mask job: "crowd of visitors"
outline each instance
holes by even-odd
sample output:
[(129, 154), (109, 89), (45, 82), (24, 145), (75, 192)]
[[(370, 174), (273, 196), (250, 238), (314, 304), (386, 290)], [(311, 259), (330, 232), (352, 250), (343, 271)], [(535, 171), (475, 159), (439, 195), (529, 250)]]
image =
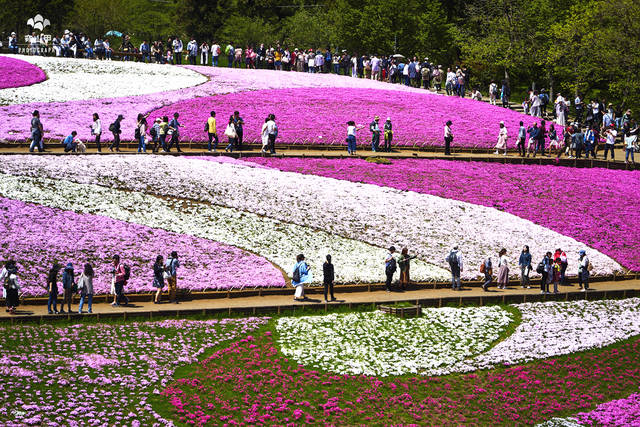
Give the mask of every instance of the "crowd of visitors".
[[(49, 271), (45, 289), (48, 294), (47, 308), (49, 314), (59, 314), (72, 313), (72, 303), (74, 294), (80, 295), (78, 313), (82, 313), (86, 301), (87, 312), (92, 313), (93, 305), (94, 287), (93, 282), (95, 275), (94, 269), (91, 263), (85, 263), (80, 274), (75, 273), (73, 263), (69, 262), (64, 267), (58, 263), (54, 263)], [(152, 268), (152, 277), (151, 286), (157, 289), (154, 299), (155, 304), (161, 303), (161, 296), (166, 283), (168, 290), (169, 303), (178, 304), (177, 291), (177, 271), (180, 266), (177, 252), (173, 250), (165, 262), (160, 254)], [(131, 270), (129, 265), (121, 261), (120, 256), (116, 254), (112, 257), (111, 280), (111, 287), (110, 292), (114, 297), (112, 307), (126, 306), (130, 303), (125, 293), (125, 288), (130, 278)], [(0, 281), (3, 285), (3, 296), (6, 300), (7, 312), (14, 313), (19, 304), (20, 297), (19, 292), (21, 288), (18, 281), (18, 269), (14, 260), (8, 260), (0, 272)], [(58, 306), (58, 297), (62, 293), (62, 300)], [(58, 287), (59, 279), (63, 289)], [(65, 304), (68, 309), (65, 313)]]
[[(550, 293), (549, 286), (553, 284), (553, 293), (559, 293), (558, 285), (569, 286), (566, 271), (569, 263), (567, 255), (562, 249), (558, 248), (554, 253), (548, 251), (535, 268), (535, 272), (540, 274), (540, 287), (542, 295)], [(453, 290), (461, 290), (460, 274), (463, 270), (463, 260), (462, 253), (459, 247), (455, 246), (447, 256), (445, 260), (449, 265), (451, 273), (451, 286)], [(527, 289), (531, 288), (530, 274), (533, 269), (532, 258), (529, 247), (525, 244), (518, 258), (518, 265), (520, 272), (520, 286)], [(498, 268), (496, 278), (498, 289), (507, 289), (509, 283), (510, 263), (506, 249), (502, 248), (497, 254), (498, 262)], [(585, 250), (580, 250), (578, 256), (578, 283), (581, 291), (587, 291), (589, 287), (589, 277), (593, 267), (588, 258)], [(480, 265), (479, 272), (484, 275), (483, 290), (487, 292), (489, 287), (493, 282), (493, 263), (491, 257), (487, 257)], [(388, 270), (387, 266), (387, 279), (389, 282)], [(396, 249), (391, 247), (391, 253)]]

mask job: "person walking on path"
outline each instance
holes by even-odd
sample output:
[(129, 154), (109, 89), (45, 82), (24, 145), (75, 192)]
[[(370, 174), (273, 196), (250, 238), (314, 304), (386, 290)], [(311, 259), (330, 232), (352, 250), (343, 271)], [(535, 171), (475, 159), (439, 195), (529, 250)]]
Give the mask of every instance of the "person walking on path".
[(269, 120), (267, 123), (267, 128), (269, 144), (269, 152), (272, 154), (276, 154), (275, 146), (275, 142), (278, 134), (278, 129), (277, 125), (275, 121), (275, 117), (274, 113), (269, 115)]
[(617, 136), (617, 132), (615, 128), (615, 124), (611, 123), (608, 128), (604, 131), (604, 135), (606, 139), (604, 154), (604, 160), (607, 160), (608, 153), (611, 152), (611, 160), (615, 160), (615, 156), (614, 151), (615, 143)]
[(463, 270), (463, 263), (462, 254), (457, 244), (448, 255), (445, 260), (449, 265), (451, 270), (452, 280), (452, 290), (461, 290), (461, 279), (460, 277)]
[(164, 261), (162, 255), (158, 255), (155, 262), (153, 266), (153, 281), (152, 286), (157, 289), (156, 293), (154, 297), (154, 304), (159, 304), (161, 300), (161, 297), (164, 285)]
[(47, 279), (48, 301), (47, 305), (48, 309), (48, 314), (58, 314), (57, 305), (58, 288), (57, 284), (58, 274), (61, 268), (62, 268), (60, 264), (55, 263), (49, 272)]
[(517, 146), (519, 154), (519, 156), (524, 157), (525, 157), (526, 153), (525, 145), (526, 139), (527, 131), (522, 120), (519, 124), (518, 139)]
[(327, 255), (326, 260), (323, 265), (323, 278), (324, 294), (324, 298), (325, 302), (328, 302), (328, 295), (332, 296), (331, 297), (331, 301), (335, 301), (336, 299), (334, 296), (334, 281), (335, 277), (334, 270), (334, 265), (332, 264), (332, 260), (331, 255)]
[(375, 116), (373, 121), (370, 124), (369, 128), (372, 134), (372, 141), (371, 143), (372, 151), (375, 152), (379, 151), (380, 133), (379, 120), (379, 116)]
[(228, 138), (228, 144), (225, 148), (225, 152), (233, 152), (233, 150), (236, 145), (235, 141), (237, 136), (235, 125), (233, 118), (233, 115), (231, 115), (228, 122), (227, 126), (225, 130), (225, 134)]
[(168, 122), (169, 121), (167, 116), (163, 116), (159, 125), (159, 132), (158, 132), (160, 144), (162, 148), (163, 152), (167, 152), (166, 138), (168, 134), (169, 129)]
[(71, 313), (71, 305), (72, 297), (75, 289), (75, 282), (74, 271), (72, 263), (68, 263), (65, 268), (62, 275), (63, 295), (63, 300), (62, 305), (60, 311), (61, 315), (65, 313), (64, 309), (64, 305), (67, 304), (68, 309), (68, 313)]
[(139, 113), (137, 117), (137, 123), (135, 132), (135, 136), (138, 141), (138, 147), (137, 152), (139, 153), (143, 152), (146, 153), (146, 139), (147, 123), (146, 119), (143, 114)]
[(97, 152), (101, 153), (101, 140), (102, 128), (100, 119), (98, 113), (93, 113), (93, 122), (91, 126), (90, 125), (91, 130), (91, 134), (95, 136), (95, 141), (97, 148)]
[(387, 117), (386, 121), (384, 125), (384, 151), (389, 152), (391, 152), (391, 146), (393, 138), (393, 131), (391, 119), (390, 117)]
[(393, 277), (397, 268), (397, 263), (394, 254), (396, 250), (395, 246), (391, 246), (384, 261), (385, 267), (385, 277), (386, 275), (385, 288), (386, 292), (391, 292), (392, 288), (392, 283)]
[(43, 137), (43, 126), (40, 120), (40, 115), (38, 110), (34, 110), (32, 114), (31, 125), (30, 129), (31, 131), (31, 137), (32, 141), (30, 145), (29, 152), (33, 152), (37, 146), (38, 152), (44, 152)]
[(178, 259), (178, 255), (176, 251), (172, 251), (165, 264), (165, 268), (168, 288), (169, 296), (169, 302), (172, 303), (178, 304), (177, 295), (177, 270), (180, 266), (180, 263)]
[(243, 139), (243, 129), (244, 121), (242, 117), (240, 115), (239, 111), (234, 111), (233, 117), (233, 121), (235, 126), (237, 136), (236, 139), (237, 149), (240, 150), (242, 149)]
[(261, 129), (261, 137), (262, 147), (261, 151), (262, 153), (266, 153), (269, 147), (269, 140), (268, 127), (269, 117), (265, 118), (265, 119)]
[(129, 302), (128, 298), (124, 295), (124, 287), (129, 277), (128, 267), (123, 263), (120, 262), (120, 256), (117, 254), (113, 256), (113, 267), (112, 274), (114, 277), (114, 281), (115, 293), (116, 297), (114, 303), (113, 301), (112, 306), (117, 307), (123, 305), (127, 305)]
[(559, 257), (555, 257), (553, 260), (552, 269), (552, 281), (554, 288), (554, 294), (558, 294), (558, 284), (560, 283), (561, 269), (561, 261)]
[(214, 142), (213, 148), (213, 152), (216, 152), (218, 143), (219, 142), (217, 133), (216, 122), (216, 115), (215, 111), (211, 111), (205, 127), (205, 129), (208, 135), (208, 151), (212, 153), (212, 142)]
[(522, 288), (530, 289), (530, 272), (532, 268), (531, 264), (532, 258), (529, 250), (529, 246), (525, 245), (520, 255), (518, 263), (521, 273), (521, 277), (520, 282)]
[(82, 314), (84, 312), (82, 311), (84, 304), (86, 298), (87, 301), (88, 313), (92, 313), (92, 301), (94, 293), (93, 282), (94, 275), (94, 271), (90, 263), (86, 263), (83, 270), (82, 274), (79, 276), (77, 284), (80, 292), (80, 298), (78, 314)]
[(499, 267), (497, 280), (499, 289), (506, 289), (508, 284), (509, 277), (509, 273), (508, 260), (506, 256), (507, 251), (503, 247), (498, 254), (499, 260)]
[(0, 283), (2, 283), (7, 310), (10, 314), (15, 314), (15, 310), (19, 304), (19, 294), (20, 288), (17, 276), (17, 267), (15, 261), (8, 260), (0, 273)]
[(444, 131), (444, 141), (445, 145), (444, 154), (447, 155), (451, 155), (451, 144), (454, 138), (451, 128), (452, 123), (449, 119), (445, 124)]
[(171, 139), (167, 151), (170, 151), (171, 147), (175, 144), (176, 148), (178, 152), (182, 152), (179, 146), (179, 136), (180, 132), (179, 128), (182, 127), (178, 121), (179, 113), (175, 112), (173, 118), (169, 123), (169, 132), (171, 135)]
[(400, 269), (400, 277), (399, 282), (401, 290), (406, 290), (410, 283), (410, 261), (418, 256), (408, 254), (408, 248), (404, 247), (398, 260), (398, 265)]
[(496, 146), (495, 147), (496, 150), (494, 154), (499, 154), (499, 150), (504, 150), (503, 156), (507, 156), (507, 144), (508, 134), (507, 130), (503, 121), (500, 121), (499, 128), (499, 133)]
[(356, 151), (356, 131), (361, 128), (357, 128), (354, 121), (348, 121), (347, 124), (347, 139), (346, 137), (348, 155), (354, 155)]
[(625, 152), (625, 164), (628, 164), (629, 157), (631, 157), (631, 161), (632, 165), (635, 165), (634, 156), (634, 151), (638, 136), (638, 126), (630, 126), (625, 132), (624, 136)]
[(541, 276), (541, 294), (549, 293), (549, 275), (552, 269), (551, 252), (547, 252), (542, 260), (538, 266), (536, 270)]
[(306, 262), (303, 254), (299, 254), (296, 258), (296, 263), (293, 268), (292, 273), (292, 284), (295, 288), (294, 301), (302, 301), (306, 299), (304, 289), (304, 284), (311, 282), (312, 276), (310, 268)]
[(579, 284), (581, 291), (587, 291), (589, 288), (589, 282), (590, 272), (592, 268), (591, 264), (586, 254), (585, 250), (581, 250), (579, 253), (579, 268), (578, 272)]
[(484, 282), (482, 286), (483, 291), (487, 291), (492, 282), (492, 276), (493, 272), (492, 267), (492, 261), (490, 257), (487, 257), (481, 265), (480, 270), (481, 273), (484, 274)]
[(109, 147), (109, 149), (112, 153), (114, 148), (116, 149), (116, 153), (120, 151), (119, 147), (120, 143), (121, 126), (121, 122), (124, 118), (124, 115), (118, 115), (117, 119), (109, 125), (109, 131), (112, 132), (113, 137), (113, 141)]

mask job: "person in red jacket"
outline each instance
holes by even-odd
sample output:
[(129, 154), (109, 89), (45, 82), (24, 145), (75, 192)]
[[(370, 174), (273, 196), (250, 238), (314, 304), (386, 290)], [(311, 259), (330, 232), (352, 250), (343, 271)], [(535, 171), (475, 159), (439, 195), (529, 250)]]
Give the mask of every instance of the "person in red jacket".
[(114, 306), (127, 305), (129, 302), (128, 298), (124, 295), (124, 287), (127, 281), (127, 272), (124, 264), (120, 262), (120, 255), (113, 255), (113, 267), (112, 274), (114, 275), (115, 291), (116, 297), (115, 302), (111, 304)]

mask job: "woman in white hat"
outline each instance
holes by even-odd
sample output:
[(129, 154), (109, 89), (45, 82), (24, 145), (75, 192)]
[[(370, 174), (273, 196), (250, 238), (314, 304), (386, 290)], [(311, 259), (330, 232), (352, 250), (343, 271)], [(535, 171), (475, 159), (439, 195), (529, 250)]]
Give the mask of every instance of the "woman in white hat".
[(508, 135), (507, 130), (503, 121), (500, 121), (500, 125), (499, 123), (500, 128), (497, 143), (495, 147), (496, 151), (495, 150), (494, 154), (499, 154), (499, 150), (504, 150), (504, 151), (503, 155), (507, 156), (507, 143)]

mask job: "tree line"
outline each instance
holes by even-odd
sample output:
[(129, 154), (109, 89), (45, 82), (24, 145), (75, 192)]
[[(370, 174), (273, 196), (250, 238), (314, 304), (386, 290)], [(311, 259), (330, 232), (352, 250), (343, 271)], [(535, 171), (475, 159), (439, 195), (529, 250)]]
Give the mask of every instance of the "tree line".
[(5, 41), (10, 30), (25, 34), (27, 19), (39, 13), (52, 21), (50, 32), (61, 33), (65, 28), (86, 33), (91, 37), (115, 30), (131, 34), (134, 41), (162, 39), (173, 35), (223, 43), (232, 42), (241, 46), (279, 43), (288, 47), (346, 49), (349, 53), (370, 54), (387, 54), (398, 53), (408, 56), (428, 57), (430, 62), (443, 65), (466, 64), (472, 72), (471, 84), (486, 87), (491, 80), (509, 79), (514, 87), (544, 87), (570, 96), (580, 91), (586, 98), (597, 97), (632, 108), (640, 105), (640, 2), (633, 0), (215, 0), (9, 0), (0, 11), (0, 30)]

